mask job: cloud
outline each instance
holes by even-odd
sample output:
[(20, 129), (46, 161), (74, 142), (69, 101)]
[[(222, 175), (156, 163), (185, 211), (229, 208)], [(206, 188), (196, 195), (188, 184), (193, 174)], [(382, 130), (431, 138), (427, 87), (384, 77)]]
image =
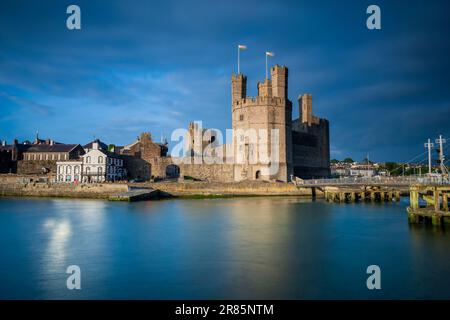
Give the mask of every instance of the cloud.
[(24, 109), (16, 112), (20, 112), (27, 113), (31, 111), (32, 113), (36, 112), (42, 115), (47, 116), (52, 115), (54, 110), (54, 107), (35, 102), (25, 98), (9, 94), (5, 92), (1, 91), (0, 96), (2, 96), (6, 98), (17, 105), (21, 106)]

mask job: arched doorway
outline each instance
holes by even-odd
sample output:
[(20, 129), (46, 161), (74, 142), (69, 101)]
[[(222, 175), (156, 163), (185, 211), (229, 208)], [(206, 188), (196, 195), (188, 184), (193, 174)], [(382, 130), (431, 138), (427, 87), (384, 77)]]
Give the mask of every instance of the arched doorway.
[(177, 165), (171, 164), (166, 167), (166, 177), (169, 178), (178, 178), (180, 174), (180, 169)]
[(255, 178), (256, 180), (260, 180), (261, 176), (261, 171), (259, 170), (257, 170), (255, 174)]

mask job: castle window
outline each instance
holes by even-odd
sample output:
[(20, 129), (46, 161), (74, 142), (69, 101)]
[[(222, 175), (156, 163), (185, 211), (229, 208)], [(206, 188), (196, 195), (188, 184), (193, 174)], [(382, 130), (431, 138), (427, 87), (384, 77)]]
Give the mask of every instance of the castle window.
[(242, 121), (244, 120), (244, 116), (242, 113), (239, 117), (239, 120)]

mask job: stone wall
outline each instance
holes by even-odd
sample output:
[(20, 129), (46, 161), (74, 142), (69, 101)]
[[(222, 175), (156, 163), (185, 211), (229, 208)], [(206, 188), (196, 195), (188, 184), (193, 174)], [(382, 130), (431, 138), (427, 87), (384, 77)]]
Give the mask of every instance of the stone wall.
[(208, 164), (210, 165), (202, 164), (180, 164), (180, 176), (187, 176), (202, 180), (211, 181), (231, 182), (234, 181), (234, 165), (230, 164)]
[(300, 119), (293, 121), (292, 147), (294, 175), (303, 179), (330, 177), (330, 160), (329, 127), (328, 121), (324, 119), (320, 119), (318, 124), (309, 124), (306, 122), (301, 122)]
[(97, 198), (106, 199), (113, 195), (116, 195), (128, 191), (128, 185), (123, 183), (97, 184), (85, 184), (38, 182), (39, 178), (37, 177), (33, 179), (35, 181), (27, 182), (31, 179), (25, 177), (12, 175), (8, 177), (7, 175), (0, 175), (0, 196), (25, 196), (48, 197), (88, 198)]
[(127, 171), (128, 177), (131, 180), (137, 180), (135, 179), (142, 180), (149, 180), (151, 177), (152, 173), (152, 169), (151, 164), (140, 158), (138, 158), (131, 156), (122, 156), (124, 160), (124, 165)]
[(20, 174), (40, 174), (43, 172), (43, 168), (49, 170), (52, 174), (56, 173), (56, 161), (50, 160), (19, 160), (17, 163), (17, 173)]
[[(150, 184), (152, 187), (176, 196), (201, 195), (231, 195), (235, 196), (258, 195), (262, 196), (277, 195), (286, 195), (311, 197), (312, 193), (311, 188), (299, 188), (292, 184), (279, 182), (267, 182), (247, 181), (227, 183), (213, 182), (186, 182), (179, 183), (173, 182), (160, 182)], [(315, 194), (321, 197), (321, 194)]]

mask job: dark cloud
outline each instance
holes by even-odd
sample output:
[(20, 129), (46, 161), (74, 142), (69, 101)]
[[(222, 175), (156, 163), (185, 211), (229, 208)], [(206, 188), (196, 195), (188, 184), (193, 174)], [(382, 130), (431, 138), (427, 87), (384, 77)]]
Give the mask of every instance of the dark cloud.
[(332, 156), (362, 158), (369, 151), (376, 160), (404, 160), (422, 152), (423, 140), (441, 133), (450, 136), (447, 120), (449, 116), (450, 46), (446, 36), (450, 26), (448, 15), (450, 4), (446, 1), (377, 1), (382, 10), (382, 31), (370, 31), (365, 28), (367, 1), (195, 1), (96, 1), (78, 0), (82, 13), (82, 31), (68, 31), (65, 26), (67, 2), (61, 1), (2, 0), (0, 15), (0, 134), (9, 140), (15, 137), (29, 138), (37, 129), (56, 140), (81, 143), (90, 140), (94, 135), (113, 143), (124, 144), (133, 140), (141, 131), (150, 130), (157, 136), (163, 131), (167, 136), (174, 128), (185, 127), (190, 120), (203, 120), (205, 126), (223, 129), (230, 127), (230, 74), (236, 71), (236, 45), (243, 42), (249, 49), (242, 53), (242, 69), (248, 76), (248, 94), (256, 95), (256, 82), (264, 78), (264, 52), (269, 49), (277, 54), (270, 62), (288, 65), (290, 72), (289, 94), (295, 105), (294, 115), (298, 115), (297, 96), (306, 92), (313, 93), (315, 113), (330, 120)]

